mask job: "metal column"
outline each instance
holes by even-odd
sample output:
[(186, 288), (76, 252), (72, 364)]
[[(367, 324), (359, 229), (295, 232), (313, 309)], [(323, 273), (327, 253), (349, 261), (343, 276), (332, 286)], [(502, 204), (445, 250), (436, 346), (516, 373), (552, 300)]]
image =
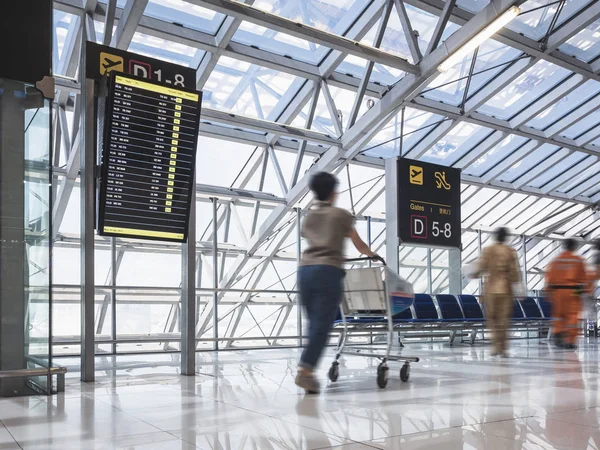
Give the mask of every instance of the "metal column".
[(213, 197), (211, 200), (213, 204), (213, 248), (212, 246), (213, 254), (213, 286), (215, 290), (213, 294), (213, 307), (212, 311), (213, 317), (213, 335), (214, 339), (213, 346), (213, 350), (219, 350), (218, 336), (218, 324), (219, 320), (218, 315), (218, 304), (219, 292), (215, 289), (218, 289), (219, 283), (218, 258), (218, 199)]
[[(194, 187), (191, 193), (191, 203), (187, 243), (182, 244), (182, 280), (181, 303), (181, 371), (182, 375), (193, 376), (196, 372), (195, 366), (196, 356), (196, 301), (196, 191)], [(195, 179), (192, 185), (195, 187)]]
[(427, 279), (428, 285), (427, 289), (429, 294), (433, 294), (433, 284), (432, 263), (432, 252), (431, 248), (427, 248)]
[[(297, 267), (300, 268), (302, 250), (301, 221), (302, 212), (301, 208), (296, 208), (296, 218), (297, 240)], [(302, 310), (300, 302), (300, 296), (298, 293), (296, 296), (297, 318), (297, 326), (298, 342), (298, 346), (303, 346), (303, 331), (302, 314)], [(296, 286), (298, 290), (298, 282)]]
[[(95, 129), (95, 84), (93, 80), (86, 79), (82, 69), (82, 78), (84, 79), (85, 91), (82, 99), (83, 103), (82, 108), (83, 117), (82, 121), (84, 137), (81, 141), (80, 157), (81, 161), (81, 187), (80, 191), (81, 209), (81, 381), (91, 382), (95, 380), (95, 335), (94, 320), (95, 298), (94, 249), (95, 190), (96, 137)], [(82, 51), (83, 55), (81, 67), (85, 67), (85, 47)]]
[(526, 245), (527, 243), (525, 235), (522, 235), (522, 252), (523, 262), (522, 269), (523, 285), (525, 286), (525, 290), (528, 291), (527, 274), (527, 247)]
[(457, 248), (452, 248), (448, 250), (449, 262), (449, 293), (455, 295), (462, 294), (463, 285), (462, 280), (462, 253), (461, 249)]
[[(478, 238), (477, 236), (478, 242), (478, 257), (480, 257), (483, 249), (482, 248), (482, 231), (478, 229)], [(483, 295), (483, 282), (481, 278), (479, 278), (479, 295)]]
[(396, 273), (399, 273), (399, 246), (400, 244), (398, 234), (398, 207), (397, 166), (397, 159), (387, 159), (385, 162), (385, 190), (386, 212), (386, 260), (388, 267)]
[[(29, 285), (28, 263), (26, 257), (27, 249), (24, 222), (26, 216), (25, 189), (25, 117), (24, 102), (15, 95), (17, 91), (24, 92), (24, 84), (6, 80), (1, 84), (5, 91), (0, 98), (0, 263), (1, 270), (0, 277), (0, 370), (26, 369), (25, 354), (27, 342), (25, 329), (28, 297), (25, 287)], [(0, 396), (25, 395), (25, 378), (3, 379), (0, 383)]]
[[(366, 218), (367, 222), (367, 244), (370, 249), (371, 249), (372, 245), (372, 223), (370, 215)], [(370, 259), (368, 262), (368, 266), (372, 268), (372, 262)]]

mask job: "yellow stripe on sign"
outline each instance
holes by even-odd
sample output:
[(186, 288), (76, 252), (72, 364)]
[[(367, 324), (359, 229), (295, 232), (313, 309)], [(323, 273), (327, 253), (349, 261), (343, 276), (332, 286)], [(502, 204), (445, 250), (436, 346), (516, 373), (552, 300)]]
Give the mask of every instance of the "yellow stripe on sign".
[(135, 236), (142, 237), (152, 237), (169, 239), (182, 240), (184, 239), (184, 235), (182, 233), (162, 232), (146, 230), (134, 229), (129, 228), (111, 227), (105, 226), (103, 230), (106, 233)]
[(196, 102), (198, 102), (199, 98), (198, 94), (185, 92), (177, 89), (167, 87), (129, 78), (121, 75), (116, 75), (116, 82), (124, 85), (162, 94), (180, 98)]

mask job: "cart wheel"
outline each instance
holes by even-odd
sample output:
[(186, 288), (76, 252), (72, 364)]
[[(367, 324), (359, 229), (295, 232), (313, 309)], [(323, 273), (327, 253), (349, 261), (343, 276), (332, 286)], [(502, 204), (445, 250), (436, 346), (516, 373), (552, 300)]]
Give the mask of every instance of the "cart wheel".
[(377, 383), (379, 387), (383, 389), (387, 386), (388, 380), (388, 372), (389, 368), (383, 363), (378, 366), (377, 373)]
[(335, 361), (330, 368), (329, 371), (328, 375), (331, 382), (335, 382), (338, 380), (339, 374), (339, 364)]
[(404, 364), (400, 371), (400, 377), (401, 381), (406, 382), (409, 380), (410, 376), (410, 365), (408, 364)]

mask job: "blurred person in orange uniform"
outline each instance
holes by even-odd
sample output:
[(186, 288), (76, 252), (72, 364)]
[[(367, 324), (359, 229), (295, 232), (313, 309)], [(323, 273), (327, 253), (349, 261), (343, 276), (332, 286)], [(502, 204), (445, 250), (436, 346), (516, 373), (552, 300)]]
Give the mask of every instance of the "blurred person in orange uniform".
[(553, 332), (557, 346), (572, 349), (576, 348), (575, 344), (579, 328), (579, 319), (582, 312), (582, 296), (588, 285), (588, 281), (584, 259), (575, 253), (577, 245), (574, 239), (566, 239), (563, 244), (563, 251), (550, 264), (546, 273), (546, 288), (549, 293), (552, 304), (553, 316)]

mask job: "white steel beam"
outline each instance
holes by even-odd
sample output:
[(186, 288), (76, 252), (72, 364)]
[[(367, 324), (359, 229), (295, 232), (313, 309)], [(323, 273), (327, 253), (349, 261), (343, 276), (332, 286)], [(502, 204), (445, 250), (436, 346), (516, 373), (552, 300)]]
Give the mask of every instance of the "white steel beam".
[(403, 0), (394, 0), (394, 4), (399, 17), (408, 46), (414, 63), (418, 64), (421, 60), (423, 56), (419, 47), (416, 31), (413, 29)]
[(348, 149), (358, 143), (365, 134), (370, 129), (383, 117), (388, 117), (400, 109), (408, 100), (413, 98), (440, 73), (436, 70), (439, 65), (468, 42), (474, 36), (481, 31), (491, 22), (502, 14), (512, 6), (522, 4), (523, 0), (493, 0), (459, 30), (452, 35), (439, 47), (420, 62), (421, 75), (408, 74), (387, 92), (377, 104), (364, 114), (355, 125), (346, 132), (342, 138), (343, 148)]
[(314, 27), (297, 22), (233, 0), (187, 0), (191, 3), (217, 11), (226, 15), (233, 16), (282, 33), (293, 36), (371, 61), (402, 70), (406, 72), (415, 74), (419, 73), (418, 67), (409, 63), (404, 59), (351, 39), (333, 34)]
[(118, 24), (111, 42), (111, 46), (119, 49), (126, 50), (128, 49), (149, 1), (147, 0), (127, 0), (127, 2), (120, 18)]

